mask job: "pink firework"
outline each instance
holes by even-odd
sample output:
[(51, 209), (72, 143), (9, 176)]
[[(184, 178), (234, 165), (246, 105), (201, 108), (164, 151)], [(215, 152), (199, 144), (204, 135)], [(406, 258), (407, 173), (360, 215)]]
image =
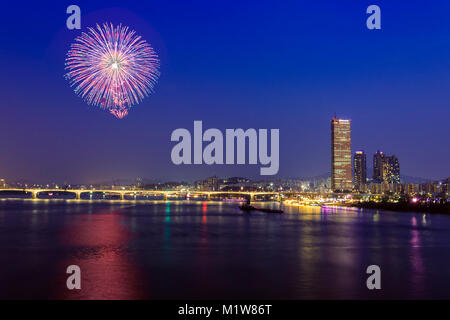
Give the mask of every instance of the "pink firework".
[(116, 108), (118, 109), (110, 109), (110, 113), (112, 114), (119, 119), (121, 119), (125, 117), (128, 113), (128, 109), (120, 109)]
[(97, 24), (96, 29), (90, 28), (88, 33), (84, 33), (75, 40), (67, 54), (65, 66), (67, 72), (65, 76), (75, 88), (75, 93), (82, 97), (88, 104), (95, 105), (108, 110), (118, 118), (122, 118), (128, 114), (128, 110), (131, 106), (139, 103), (147, 96), (152, 93), (159, 76), (159, 59), (153, 48), (144, 40), (133, 31), (129, 31), (128, 27), (120, 25), (115, 27), (111, 24), (105, 24), (101, 27)]

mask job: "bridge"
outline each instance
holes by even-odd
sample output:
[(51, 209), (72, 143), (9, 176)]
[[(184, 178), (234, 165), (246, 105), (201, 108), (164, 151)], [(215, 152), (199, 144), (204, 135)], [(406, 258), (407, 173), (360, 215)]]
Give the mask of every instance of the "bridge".
[(233, 196), (241, 196), (244, 198), (249, 198), (251, 202), (255, 196), (272, 195), (276, 195), (281, 196), (280, 192), (236, 191), (199, 191), (195, 190), (189, 191), (174, 191), (152, 190), (117, 189), (65, 189), (43, 188), (2, 188), (0, 192), (18, 192), (31, 194), (33, 199), (38, 199), (38, 195), (41, 193), (47, 194), (52, 193), (70, 193), (75, 194), (75, 199), (80, 200), (82, 194), (87, 193), (91, 194), (96, 193), (101, 193), (111, 195), (119, 195), (121, 200), (125, 200), (125, 195), (140, 196), (163, 196), (164, 200), (166, 200), (172, 196), (185, 196), (186, 198), (200, 196), (205, 196), (209, 201), (212, 196), (224, 195)]

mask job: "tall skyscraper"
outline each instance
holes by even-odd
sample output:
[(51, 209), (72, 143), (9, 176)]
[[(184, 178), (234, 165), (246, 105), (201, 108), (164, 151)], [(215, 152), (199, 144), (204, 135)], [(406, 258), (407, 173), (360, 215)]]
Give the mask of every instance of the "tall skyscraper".
[(367, 180), (366, 154), (362, 151), (356, 151), (353, 158), (353, 178), (354, 188), (358, 191), (364, 191), (364, 185), (366, 184)]
[(379, 183), (383, 182), (383, 172), (384, 154), (379, 150), (377, 150), (373, 157), (373, 173), (372, 177), (374, 181), (375, 182)]
[(392, 155), (393, 156), (386, 156), (384, 160), (383, 173), (383, 180), (389, 183), (395, 183), (399, 184), (400, 182), (400, 167), (399, 162), (396, 156)]
[(389, 156), (386, 155), (382, 152), (378, 150), (376, 154), (374, 155), (373, 160), (373, 180), (378, 183), (384, 182), (391, 183), (400, 183), (400, 167), (398, 159), (395, 155)]
[(340, 119), (335, 116), (331, 121), (331, 173), (332, 177), (331, 182), (331, 187), (333, 191), (352, 191), (352, 174), (351, 151), (351, 120)]

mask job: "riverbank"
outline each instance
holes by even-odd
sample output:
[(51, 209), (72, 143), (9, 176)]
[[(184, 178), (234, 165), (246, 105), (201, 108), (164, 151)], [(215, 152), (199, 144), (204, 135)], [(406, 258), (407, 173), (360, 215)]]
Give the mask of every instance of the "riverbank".
[(409, 212), (439, 213), (440, 214), (450, 214), (450, 203), (448, 202), (444, 204), (428, 203), (418, 203), (400, 202), (396, 203), (388, 202), (378, 202), (369, 201), (365, 202), (360, 202), (352, 204), (352, 206), (360, 208), (374, 209), (394, 211)]

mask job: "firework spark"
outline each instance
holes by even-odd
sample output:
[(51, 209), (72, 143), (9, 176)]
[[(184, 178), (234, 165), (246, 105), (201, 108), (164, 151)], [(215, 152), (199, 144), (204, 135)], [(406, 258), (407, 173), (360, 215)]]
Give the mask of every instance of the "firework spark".
[(67, 54), (65, 66), (67, 72), (65, 76), (69, 81), (71, 86), (75, 88), (75, 93), (81, 97), (90, 105), (99, 106), (109, 111), (118, 118), (122, 118), (127, 115), (130, 107), (141, 102), (145, 97), (152, 93), (159, 76), (159, 59), (153, 48), (144, 40), (133, 31), (129, 31), (128, 27), (120, 25), (115, 27), (111, 24), (104, 23), (102, 27), (98, 25), (94, 28), (88, 28), (89, 32), (77, 37)]

